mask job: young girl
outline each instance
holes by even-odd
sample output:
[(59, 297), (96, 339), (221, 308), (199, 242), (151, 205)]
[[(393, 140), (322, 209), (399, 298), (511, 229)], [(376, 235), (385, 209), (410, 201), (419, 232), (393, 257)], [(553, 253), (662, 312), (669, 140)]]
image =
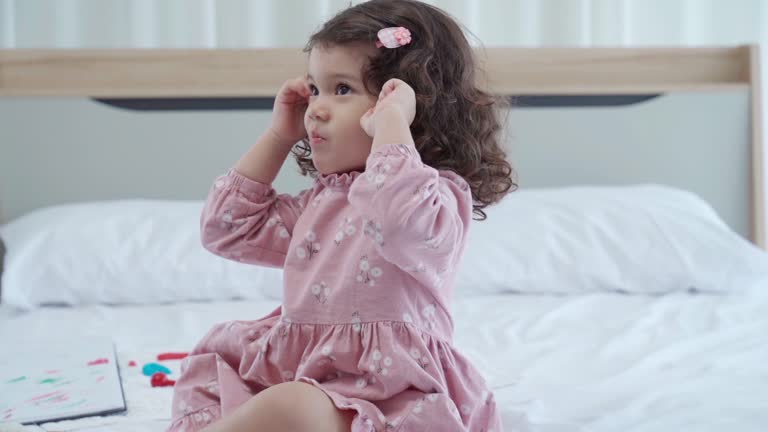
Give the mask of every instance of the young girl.
[[(496, 134), (500, 130), (493, 98), (476, 88), (473, 53), (458, 25), (447, 14), (431, 6), (411, 0), (373, 0), (342, 11), (323, 26), (308, 42), (308, 75), (285, 82), (276, 98), (271, 126), (228, 173), (215, 181), (201, 219), (203, 244), (213, 253), (244, 263), (284, 267), (284, 301), (282, 307), (257, 321), (233, 321), (214, 326), (185, 361), (174, 391), (172, 431), (263, 431), (502, 431), (499, 415), (492, 395), (480, 374), (451, 344), (453, 323), (449, 309), (451, 292), (473, 213), (484, 219), (483, 207), (497, 201), (515, 185)], [(277, 194), (270, 186), (291, 149), (304, 173), (314, 176), (313, 186), (294, 197)]]

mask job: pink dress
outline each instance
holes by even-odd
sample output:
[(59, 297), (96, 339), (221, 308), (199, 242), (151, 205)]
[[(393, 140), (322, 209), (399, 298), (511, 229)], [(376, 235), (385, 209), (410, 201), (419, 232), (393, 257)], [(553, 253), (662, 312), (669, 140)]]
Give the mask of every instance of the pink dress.
[(448, 307), (457, 266), (462, 255), (472, 214), (472, 197), (467, 183), (458, 175), (424, 165), (414, 147), (405, 145), (388, 145), (369, 155), (364, 172), (320, 176), (312, 187), (296, 196), (278, 195), (270, 186), (253, 181), (233, 171), (217, 179), (210, 193), (201, 219), (203, 243), (210, 251), (227, 258), (247, 263), (284, 267), (284, 305), (259, 320), (227, 322), (214, 326), (182, 364), (182, 373), (175, 387), (171, 431), (194, 431), (227, 414), (261, 390), (280, 383), (296, 380), (316, 386), (327, 394), (338, 408), (356, 411), (351, 431), (463, 431), (480, 432), (501, 431), (501, 423), (492, 394), (478, 371), (452, 345), (453, 323)]

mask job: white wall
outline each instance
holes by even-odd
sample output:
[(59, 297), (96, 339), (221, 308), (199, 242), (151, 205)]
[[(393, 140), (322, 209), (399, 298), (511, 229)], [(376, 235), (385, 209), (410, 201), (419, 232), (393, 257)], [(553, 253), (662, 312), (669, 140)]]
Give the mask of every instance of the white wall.
[[(301, 46), (308, 34), (336, 11), (348, 4), (347, 0), (0, 0), (0, 47), (190, 47)], [(487, 45), (704, 45), (754, 43), (766, 37), (768, 2), (756, 0), (434, 0), (429, 2), (445, 9), (461, 21)]]

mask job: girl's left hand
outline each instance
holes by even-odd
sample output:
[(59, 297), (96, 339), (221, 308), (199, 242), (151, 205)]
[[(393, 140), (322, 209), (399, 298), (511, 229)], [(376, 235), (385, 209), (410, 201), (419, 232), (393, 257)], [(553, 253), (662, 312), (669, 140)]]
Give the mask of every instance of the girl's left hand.
[(374, 137), (376, 128), (377, 119), (384, 117), (378, 114), (392, 110), (402, 115), (408, 126), (414, 121), (416, 106), (415, 92), (407, 83), (399, 79), (389, 79), (383, 86), (376, 105), (370, 109), (361, 117), (360, 122), (361, 126), (370, 137)]

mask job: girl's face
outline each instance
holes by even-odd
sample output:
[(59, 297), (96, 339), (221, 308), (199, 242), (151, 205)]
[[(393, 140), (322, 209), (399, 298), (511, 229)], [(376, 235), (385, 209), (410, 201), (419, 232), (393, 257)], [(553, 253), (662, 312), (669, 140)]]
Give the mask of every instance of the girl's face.
[(372, 146), (372, 138), (367, 135), (360, 125), (360, 119), (364, 113), (375, 105), (378, 97), (367, 92), (363, 83), (362, 73), (370, 58), (376, 51), (374, 44), (356, 44), (333, 46), (316, 46), (310, 51), (307, 78), (311, 93), (309, 104), (304, 117), (304, 122), (312, 151), (313, 164), (321, 174), (343, 173), (356, 170), (362, 171)]

